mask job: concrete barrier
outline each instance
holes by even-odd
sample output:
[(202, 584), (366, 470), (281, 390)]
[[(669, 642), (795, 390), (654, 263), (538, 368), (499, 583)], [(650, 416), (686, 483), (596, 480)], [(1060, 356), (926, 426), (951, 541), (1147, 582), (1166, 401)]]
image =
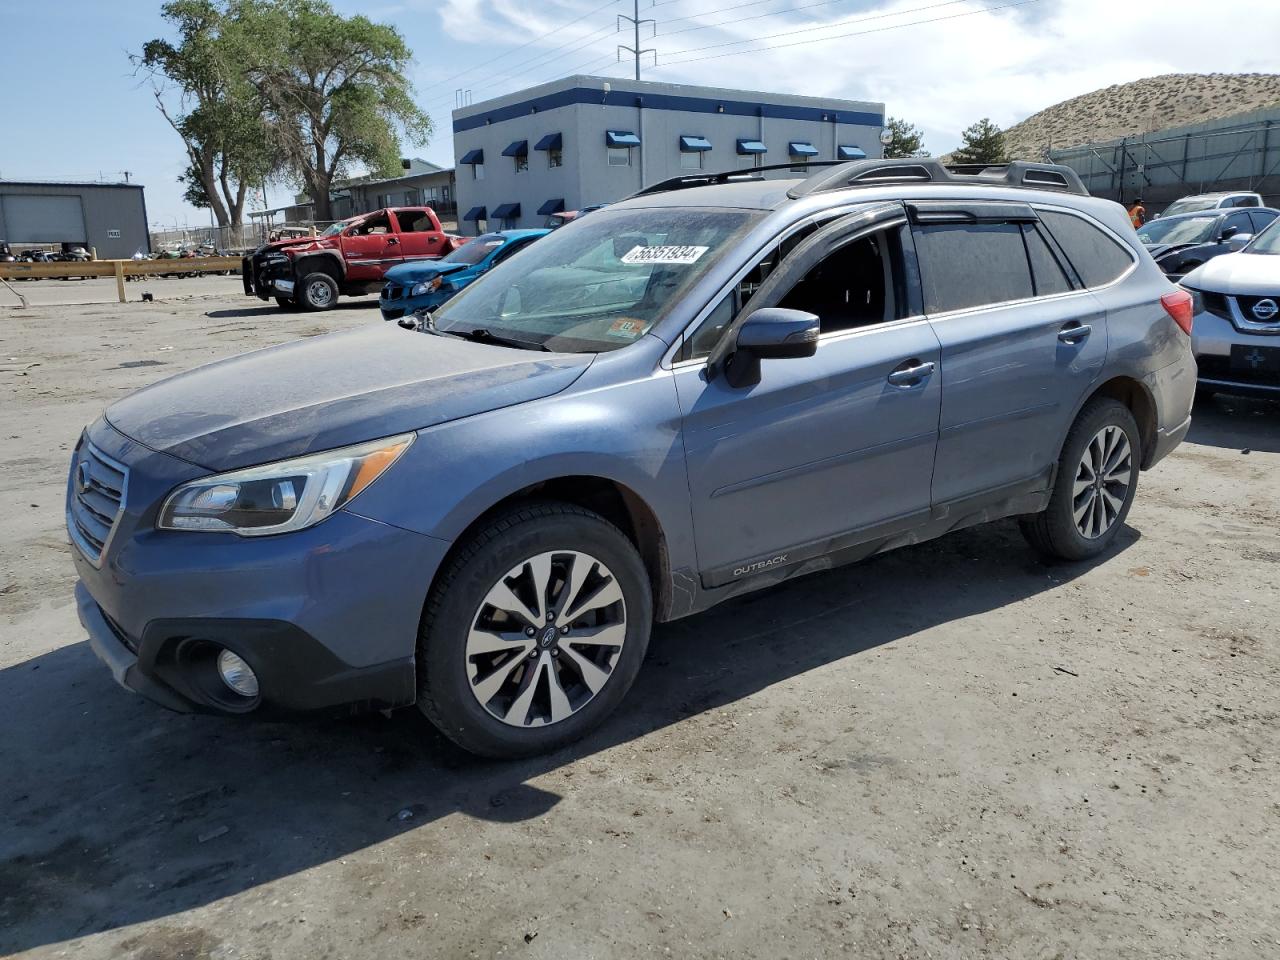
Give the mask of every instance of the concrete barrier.
[(119, 301), (126, 302), (125, 278), (174, 274), (221, 273), (240, 270), (241, 260), (237, 257), (204, 257), (151, 260), (101, 260), (74, 262), (26, 262), (0, 263), (0, 280), (97, 277), (116, 277)]

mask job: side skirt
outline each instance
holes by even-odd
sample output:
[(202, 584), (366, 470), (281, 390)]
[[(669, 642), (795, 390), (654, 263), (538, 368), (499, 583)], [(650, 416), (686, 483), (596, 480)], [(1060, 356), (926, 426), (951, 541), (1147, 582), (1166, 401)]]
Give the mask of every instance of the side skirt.
[(674, 618), (702, 611), (728, 598), (772, 586), (792, 578), (853, 563), (878, 553), (931, 540), (953, 531), (1007, 517), (1036, 513), (1046, 508), (1050, 499), (1053, 467), (1036, 476), (990, 491), (941, 504), (885, 522), (726, 566), (702, 572), (698, 578), (702, 587), (682, 611), (672, 611)]

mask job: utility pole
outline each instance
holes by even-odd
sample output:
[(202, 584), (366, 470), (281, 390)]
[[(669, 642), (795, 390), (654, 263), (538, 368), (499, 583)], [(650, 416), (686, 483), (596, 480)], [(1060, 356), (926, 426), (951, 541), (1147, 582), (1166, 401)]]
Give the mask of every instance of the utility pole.
[(621, 57), (621, 53), (625, 51), (633, 55), (635, 60), (635, 79), (640, 81), (641, 56), (645, 53), (654, 53), (656, 67), (657, 53), (655, 48), (640, 49), (640, 27), (644, 22), (653, 26), (654, 35), (656, 38), (656, 21), (649, 18), (641, 19), (639, 15), (639, 0), (633, 0), (633, 16), (627, 16), (621, 14), (617, 15), (617, 24), (620, 31), (622, 20), (632, 24), (634, 32), (634, 46), (618, 45), (619, 61)]

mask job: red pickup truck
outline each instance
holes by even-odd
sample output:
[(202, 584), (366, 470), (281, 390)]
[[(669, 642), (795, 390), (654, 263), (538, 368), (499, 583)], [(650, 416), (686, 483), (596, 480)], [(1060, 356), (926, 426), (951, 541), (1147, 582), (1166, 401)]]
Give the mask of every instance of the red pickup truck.
[(412, 261), (438, 259), (465, 243), (467, 238), (445, 233), (434, 211), (428, 207), (386, 208), (335, 223), (318, 236), (285, 239), (267, 243), (242, 260), (242, 277), (245, 294), (265, 300), (274, 298), (282, 309), (326, 310), (333, 306), (340, 295), (356, 296), (379, 291), (386, 271), (396, 265)]

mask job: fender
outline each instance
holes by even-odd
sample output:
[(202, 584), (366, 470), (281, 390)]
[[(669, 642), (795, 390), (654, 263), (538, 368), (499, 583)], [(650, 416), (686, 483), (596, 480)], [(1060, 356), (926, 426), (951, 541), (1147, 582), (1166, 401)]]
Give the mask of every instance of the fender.
[(347, 272), (345, 263), (339, 251), (328, 249), (308, 251), (292, 259), (295, 275), (299, 280), (307, 273), (315, 271), (308, 270), (304, 272), (301, 268), (310, 261), (314, 261), (319, 266), (322, 262), (325, 265), (334, 264), (338, 280), (344, 280)]

